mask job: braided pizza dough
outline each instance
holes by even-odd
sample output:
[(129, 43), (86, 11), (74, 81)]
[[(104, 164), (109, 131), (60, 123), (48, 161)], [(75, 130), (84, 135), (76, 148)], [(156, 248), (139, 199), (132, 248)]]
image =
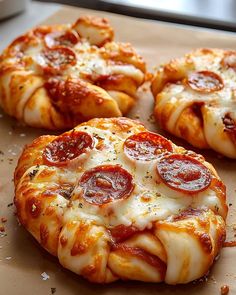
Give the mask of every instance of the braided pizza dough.
[(106, 19), (88, 16), (82, 16), (74, 24), (62, 25), (39, 26), (14, 40), (4, 51), (0, 58), (0, 106), (10, 115), (31, 126), (52, 129), (62, 129), (71, 128), (82, 122), (95, 117), (111, 117), (125, 115), (135, 103), (136, 90), (143, 83), (145, 74), (145, 64), (142, 59), (133, 49), (130, 44), (118, 43), (113, 42), (113, 30)]
[(41, 136), (25, 148), (19, 160), (15, 173), (15, 203), (19, 220), (22, 224), (48, 252), (56, 256), (64, 267), (80, 275), (93, 282), (108, 283), (119, 279), (158, 282), (164, 281), (169, 284), (187, 283), (206, 274), (220, 250), (225, 239), (225, 222), (227, 211), (225, 196), (225, 187), (211, 164), (207, 163), (202, 156), (178, 146), (161, 136), (150, 132), (140, 123), (127, 118), (91, 119), (90, 120), (59, 136)]
[(194, 146), (203, 149), (210, 148), (230, 158), (236, 158), (236, 51), (231, 51), (216, 49), (199, 49), (182, 57), (171, 61), (160, 68), (155, 75), (151, 86), (155, 101), (155, 105), (154, 114), (157, 120), (164, 129), (177, 136), (184, 139)]

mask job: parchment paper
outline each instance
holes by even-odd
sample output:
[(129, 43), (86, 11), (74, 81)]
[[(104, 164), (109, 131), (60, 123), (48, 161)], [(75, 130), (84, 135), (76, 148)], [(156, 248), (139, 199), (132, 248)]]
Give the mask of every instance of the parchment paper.
[[(90, 283), (78, 276), (62, 268), (55, 258), (46, 253), (23, 228), (18, 224), (14, 215), (14, 207), (12, 203), (14, 192), (14, 188), (12, 180), (15, 166), (24, 145), (31, 142), (35, 138), (42, 134), (49, 134), (50, 132), (43, 130), (39, 130), (22, 126), (1, 111), (0, 113), (0, 217), (7, 217), (7, 222), (3, 223), (6, 229), (5, 234), (0, 232), (0, 295), (10, 294), (27, 295), (47, 295), (51, 294), (62, 295), (70, 295), (74, 294), (87, 295), (97, 294), (102, 295), (119, 295), (123, 294), (136, 295), (162, 294), (167, 295), (174, 294), (209, 295), (220, 294), (220, 287), (225, 284), (229, 285), (231, 294), (236, 294), (236, 248), (223, 248), (220, 257), (211, 270), (208, 278), (183, 286), (170, 286), (163, 284), (152, 284), (137, 282), (118, 282), (107, 285), (98, 285)], [(148, 21), (106, 13), (74, 8), (65, 7), (44, 22), (52, 23), (74, 22), (81, 14), (96, 14), (109, 18), (116, 32), (116, 40), (132, 43), (140, 54), (144, 57), (150, 70), (155, 66), (172, 58), (177, 57), (195, 48), (202, 47), (236, 48), (236, 35), (231, 33), (223, 33), (218, 31), (189, 28), (153, 21)], [(227, 186), (228, 204), (231, 203), (228, 219), (228, 240), (233, 240), (235, 232), (232, 227), (236, 225), (236, 161), (223, 158), (211, 151), (201, 151), (207, 160), (213, 163), (218, 172)], [(139, 118), (146, 126), (155, 131), (159, 131), (156, 125), (150, 117), (154, 100), (145, 86), (139, 93), (139, 103), (129, 116), (133, 118)], [(187, 144), (168, 135), (175, 142), (189, 148)], [(44, 281), (41, 274), (45, 272), (50, 277)], [(167, 135), (161, 130), (162, 134)]]

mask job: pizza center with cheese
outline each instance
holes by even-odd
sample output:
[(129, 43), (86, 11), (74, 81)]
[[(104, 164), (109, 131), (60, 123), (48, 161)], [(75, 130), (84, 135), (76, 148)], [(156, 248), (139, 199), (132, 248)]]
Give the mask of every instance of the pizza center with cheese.
[[(158, 282), (165, 281), (171, 284), (186, 283), (203, 275), (209, 268), (221, 247), (225, 232), (224, 221), (227, 211), (225, 203), (225, 188), (211, 165), (201, 156), (176, 146), (172, 142), (157, 134), (148, 131), (141, 124), (126, 118), (118, 119), (96, 119), (83, 124), (57, 137), (42, 137), (25, 150), (19, 161), (15, 176), (16, 190), (15, 201), (20, 221), (48, 251), (57, 256), (62, 265), (92, 281), (101, 282), (110, 282), (119, 278)], [(32, 152), (31, 148), (35, 149), (33, 157), (27, 161), (27, 155)], [(199, 267), (194, 266), (197, 260), (201, 261)], [(184, 267), (185, 259), (189, 263)]]

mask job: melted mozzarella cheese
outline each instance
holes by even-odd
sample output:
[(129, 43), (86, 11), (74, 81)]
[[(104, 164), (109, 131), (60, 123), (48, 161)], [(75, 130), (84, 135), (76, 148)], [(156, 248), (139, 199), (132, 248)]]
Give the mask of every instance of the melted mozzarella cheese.
[[(137, 69), (134, 65), (130, 64), (126, 64), (114, 63), (108, 60), (105, 60), (100, 52), (101, 49), (90, 45), (89, 42), (82, 38), (81, 42), (77, 43), (73, 48), (76, 56), (76, 64), (72, 66), (68, 66), (65, 70), (61, 71), (60, 75), (67, 77), (68, 75), (74, 77), (78, 77), (84, 79), (88, 76), (92, 80), (94, 81), (100, 77), (100, 76), (115, 75), (121, 74), (132, 78), (136, 80), (140, 83), (142, 82), (144, 76), (141, 70)], [(26, 70), (31, 71), (33, 70), (36, 74), (42, 74), (42, 69), (38, 65), (43, 66), (41, 67), (47, 66), (45, 58), (42, 54), (43, 50), (47, 50), (44, 45), (43, 40), (38, 40), (37, 44), (32, 45), (28, 46), (26, 50), (24, 50), (24, 55), (23, 59), (27, 61), (30, 57), (33, 62), (26, 62)], [(9, 58), (8, 61), (10, 63), (17, 63), (16, 58)]]
[[(208, 115), (203, 110), (204, 132), (206, 140), (209, 146), (219, 152), (229, 157), (236, 158), (236, 147), (230, 138), (229, 135), (224, 132), (225, 127), (221, 119), (224, 118), (225, 114), (230, 113), (232, 118), (236, 118), (236, 96), (235, 92), (236, 86), (236, 77), (235, 70), (231, 68), (225, 68), (221, 66), (221, 60), (222, 60), (224, 51), (218, 50), (216, 54), (202, 54), (197, 52), (190, 55), (190, 57), (194, 64), (194, 71), (211, 71), (217, 74), (222, 78), (224, 85), (223, 89), (210, 93), (206, 93), (198, 92), (184, 85), (174, 84), (169, 84), (163, 89), (161, 97), (157, 102), (157, 109), (159, 114), (165, 111), (165, 107), (168, 103), (173, 106), (166, 126), (169, 131), (175, 133), (175, 127), (179, 117), (183, 111), (194, 103), (203, 102), (208, 110)], [(188, 75), (193, 71), (188, 71)]]
[[(170, 188), (163, 183), (156, 169), (159, 160), (145, 161), (133, 160), (126, 156), (123, 150), (124, 143), (127, 137), (145, 129), (132, 128), (128, 131), (120, 131), (116, 134), (111, 125), (102, 124), (102, 129), (84, 125), (76, 127), (75, 130), (86, 132), (94, 138), (94, 146), (68, 163), (67, 167), (61, 167), (41, 165), (29, 168), (21, 179), (17, 187), (21, 192), (21, 185), (28, 191), (30, 187), (36, 190), (36, 197), (46, 191), (50, 194), (50, 190), (54, 192), (54, 198), (44, 198), (45, 210), (55, 208), (60, 220), (60, 228), (59, 241), (51, 252), (57, 254), (60, 262), (63, 266), (95, 282), (110, 282), (122, 278), (158, 282), (164, 280), (171, 284), (186, 283), (201, 276), (206, 272), (218, 250), (221, 230), (224, 234), (224, 221), (220, 215), (215, 215), (216, 207), (219, 208), (218, 214), (225, 215), (224, 209), (215, 191), (209, 188), (202, 192), (190, 195)], [(133, 177), (134, 189), (126, 199), (114, 200), (101, 206), (89, 203), (83, 198), (83, 191), (79, 184), (83, 173), (95, 167), (102, 165), (117, 165), (127, 170)], [(142, 249), (151, 255), (157, 256), (164, 262), (159, 268), (132, 252), (123, 252), (111, 247), (111, 236), (108, 230), (119, 225), (134, 226), (141, 231), (145, 229), (152, 229), (152, 233), (147, 231), (135, 233), (124, 242), (125, 246)], [(213, 209), (202, 212), (200, 218), (192, 216), (178, 220), (173, 222), (175, 215), (188, 208), (205, 209)], [(43, 221), (48, 225), (47, 218), (51, 222), (48, 228), (53, 231), (55, 223), (50, 217), (44, 213), (40, 215), (40, 220), (34, 219), (39, 226)], [(41, 243), (41, 231), (32, 227), (29, 229), (37, 240)], [(60, 188), (74, 188), (69, 198), (64, 197)], [(173, 151), (179, 153), (186, 151), (173, 145)], [(204, 245), (212, 246), (213, 251), (206, 253)], [(19, 198), (25, 199), (24, 189)], [(168, 270), (165, 274), (165, 263)], [(211, 242), (207, 244), (207, 236)], [(126, 273), (121, 272), (125, 267)], [(198, 263), (198, 267), (194, 266)]]
[[(83, 169), (76, 174), (77, 177), (76, 186), (72, 194), (72, 206), (65, 212), (64, 221), (66, 223), (72, 220), (89, 220), (94, 222), (98, 225), (104, 225), (109, 228), (122, 224), (128, 226), (132, 224), (141, 230), (147, 228), (151, 228), (153, 222), (160, 220), (164, 220), (170, 216), (177, 214), (188, 207), (201, 208), (209, 207), (214, 210), (215, 206), (222, 207), (214, 191), (208, 189), (201, 193), (191, 195), (176, 191), (170, 188), (163, 183), (158, 176), (156, 169), (157, 161), (144, 162), (138, 161), (134, 161), (125, 156), (123, 149), (124, 139), (115, 135), (109, 130), (102, 130), (97, 128), (86, 126), (75, 128), (78, 130), (85, 131), (91, 135), (103, 140), (104, 146), (102, 150), (95, 149), (97, 140), (95, 140), (95, 147), (86, 156), (88, 160), (83, 162)], [(110, 165), (120, 165), (132, 175), (135, 187), (130, 196), (126, 199), (117, 200), (102, 206), (93, 205), (85, 201), (81, 196), (82, 192), (81, 188), (78, 184), (80, 178), (84, 172), (97, 166)]]

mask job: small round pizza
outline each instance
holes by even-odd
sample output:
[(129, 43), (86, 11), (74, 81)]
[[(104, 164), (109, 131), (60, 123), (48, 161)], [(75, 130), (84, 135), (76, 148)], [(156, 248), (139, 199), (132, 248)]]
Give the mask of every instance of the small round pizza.
[(227, 157), (236, 159), (236, 51), (230, 51), (218, 49), (199, 49), (181, 58), (176, 59), (159, 68), (153, 79), (151, 88), (155, 99), (155, 105), (154, 114), (161, 127), (176, 136), (184, 139), (194, 146), (201, 149), (206, 149), (210, 148)]
[(105, 18), (85, 16), (79, 18), (74, 24), (60, 25), (39, 26), (14, 40), (4, 51), (0, 57), (0, 106), (10, 115), (30, 126), (55, 130), (72, 128), (80, 123), (96, 117), (118, 117), (126, 114), (135, 103), (137, 89), (145, 81), (145, 64), (143, 60), (128, 43), (114, 43), (113, 38), (113, 29)]
[(19, 220), (22, 224), (48, 252), (58, 257), (60, 263), (66, 268), (84, 277), (90, 281), (100, 283), (108, 283), (119, 279), (126, 280), (136, 280), (148, 282), (165, 282), (169, 284), (178, 284), (187, 283), (206, 274), (220, 250), (225, 239), (225, 222), (227, 211), (225, 187), (212, 165), (205, 161), (203, 157), (176, 145), (162, 136), (149, 131), (140, 123), (127, 118), (101, 118), (88, 121), (59, 136), (41, 136), (25, 148), (19, 160), (15, 173), (15, 203)]

